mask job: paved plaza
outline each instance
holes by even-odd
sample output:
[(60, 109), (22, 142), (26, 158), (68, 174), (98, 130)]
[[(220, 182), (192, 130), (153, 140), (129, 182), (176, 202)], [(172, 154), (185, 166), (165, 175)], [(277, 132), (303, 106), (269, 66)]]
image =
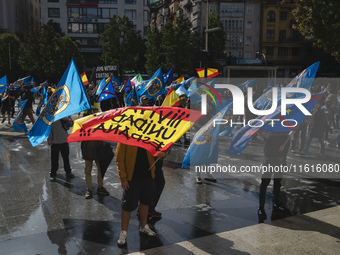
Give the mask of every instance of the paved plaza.
[[(302, 175), (295, 178), (285, 178), (282, 188), (284, 201), (294, 216), (285, 218), (272, 215), (272, 182), (268, 188), (265, 208), (269, 219), (258, 225), (257, 214), (260, 176), (240, 176), (224, 173), (216, 174), (217, 183), (204, 182), (200, 185), (195, 184), (195, 170), (181, 169), (181, 163), (187, 149), (184, 145), (174, 145), (164, 164), (164, 172), (166, 185), (157, 208), (163, 215), (161, 219), (150, 218), (150, 225), (158, 233), (156, 238), (141, 236), (138, 231), (138, 216), (133, 211), (128, 233), (127, 247), (120, 249), (117, 245), (120, 229), (120, 202), (122, 192), (114, 158), (105, 176), (104, 184), (111, 196), (102, 197), (95, 194), (89, 201), (84, 198), (86, 190), (84, 174), (84, 161), (81, 157), (80, 143), (70, 143), (70, 152), (71, 166), (76, 178), (66, 179), (61, 160), (56, 183), (49, 182), (50, 160), (50, 149), (46, 142), (33, 148), (29, 142), (25, 133), (13, 132), (13, 128), (5, 124), (0, 124), (0, 190), (1, 194), (0, 213), (0, 246), (1, 254), (44, 254), (48, 255), (57, 254), (145, 254), (340, 254), (340, 223), (339, 212), (340, 196), (338, 179), (316, 178), (308, 178)], [(241, 156), (231, 156), (226, 153), (228, 148), (222, 145), (230, 143), (230, 138), (221, 138), (220, 151), (220, 160), (225, 164), (230, 163), (236, 166), (244, 165), (250, 162), (261, 163), (263, 158), (262, 150), (263, 144), (261, 139), (252, 141)], [(331, 134), (331, 141), (326, 150), (327, 158), (319, 159), (316, 144), (312, 145), (309, 156), (303, 157), (289, 153), (287, 163), (301, 164), (307, 162), (311, 164), (323, 162), (335, 164), (339, 162), (339, 154), (335, 152), (335, 134)], [(92, 180), (96, 191), (96, 175)]]

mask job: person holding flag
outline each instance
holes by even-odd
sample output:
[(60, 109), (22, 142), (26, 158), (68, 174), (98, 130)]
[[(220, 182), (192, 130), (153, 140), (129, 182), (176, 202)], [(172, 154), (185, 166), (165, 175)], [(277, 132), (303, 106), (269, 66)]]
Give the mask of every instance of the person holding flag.
[[(154, 180), (155, 176), (155, 159), (150, 152), (140, 147), (118, 143), (116, 150), (117, 171), (119, 172), (119, 177), (121, 181), (121, 185), (124, 191), (122, 200), (121, 227), (122, 228), (119, 239), (117, 242), (120, 248), (126, 244), (127, 233), (131, 212), (135, 210), (139, 202), (140, 223), (140, 227), (139, 231), (143, 234), (154, 237), (157, 234), (151, 229), (147, 223), (147, 219), (149, 208), (149, 206), (153, 204), (153, 196), (155, 192), (155, 184)], [(161, 160), (165, 158), (165, 152), (159, 152), (157, 156)]]
[(27, 99), (27, 101), (23, 110), (22, 121), (24, 122), (27, 115), (33, 124), (35, 123), (35, 118), (34, 120), (32, 106), (34, 99), (33, 93), (30, 91), (30, 87), (27, 85), (26, 84), (23, 88), (23, 92), (21, 96), (21, 101), (23, 101)]
[[(263, 165), (269, 168), (276, 166), (286, 165), (286, 160), (289, 147), (289, 141), (290, 137), (294, 134), (294, 130), (289, 133), (285, 132), (279, 132), (263, 131), (265, 140), (264, 147), (264, 160)], [(281, 191), (281, 184), (283, 173), (281, 172), (274, 172), (269, 170), (263, 174), (262, 174), (260, 187), (259, 198), (259, 204), (258, 215), (259, 223), (262, 223), (267, 217), (264, 207), (265, 205), (266, 190), (271, 180), (271, 177), (274, 173), (273, 200), (273, 215), (275, 211), (275, 213), (290, 214), (289, 210), (285, 207), (281, 201), (280, 195)]]

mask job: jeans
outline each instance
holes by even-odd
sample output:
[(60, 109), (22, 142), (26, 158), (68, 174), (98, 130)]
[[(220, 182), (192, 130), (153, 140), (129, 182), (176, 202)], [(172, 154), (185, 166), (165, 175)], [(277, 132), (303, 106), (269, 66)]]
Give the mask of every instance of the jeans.
[[(325, 154), (325, 150), (324, 139), (323, 137), (317, 137), (319, 141), (320, 145), (320, 154), (323, 155)], [(311, 143), (314, 137), (310, 136), (308, 136), (305, 147), (304, 148), (302, 152), (305, 153), (307, 153)]]

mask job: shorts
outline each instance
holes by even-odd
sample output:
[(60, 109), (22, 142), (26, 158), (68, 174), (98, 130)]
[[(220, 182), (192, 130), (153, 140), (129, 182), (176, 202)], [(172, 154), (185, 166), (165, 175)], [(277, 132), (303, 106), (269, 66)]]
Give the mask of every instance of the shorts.
[(139, 203), (144, 204), (149, 206), (153, 204), (153, 198), (155, 191), (155, 184), (154, 179), (150, 178), (146, 178), (148, 179), (134, 179), (130, 181), (129, 182), (129, 186), (128, 191), (124, 190), (122, 201), (122, 209), (126, 211), (132, 212), (133, 211), (137, 208)]
[(7, 112), (7, 114), (10, 114), (10, 111), (11, 109), (9, 105), (2, 105), (1, 109), (1, 113), (4, 114)]

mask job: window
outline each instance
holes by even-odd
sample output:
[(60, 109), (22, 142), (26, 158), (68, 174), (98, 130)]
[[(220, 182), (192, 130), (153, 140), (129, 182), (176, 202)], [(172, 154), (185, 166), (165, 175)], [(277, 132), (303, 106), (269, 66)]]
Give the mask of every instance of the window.
[(144, 11), (144, 21), (150, 22), (149, 21), (150, 18), (149, 17), (149, 11)]
[(125, 4), (136, 4), (136, 0), (125, 0)]
[(248, 46), (252, 44), (252, 37), (248, 36), (246, 38), (246, 45)]
[(267, 38), (275, 38), (275, 30), (267, 30)]
[(61, 17), (60, 16), (60, 9), (58, 8), (48, 8), (48, 17), (57, 18)]
[(266, 47), (266, 55), (269, 56), (273, 56), (274, 54), (274, 47)]
[(216, 6), (213, 5), (209, 5), (209, 14), (213, 12), (216, 13)]
[(253, 22), (251, 21), (247, 21), (246, 28), (248, 29), (252, 29)]
[(245, 54), (245, 59), (251, 59), (252, 57), (252, 51), (246, 51)]
[(247, 8), (247, 14), (253, 14), (253, 5), (248, 5)]
[(97, 14), (97, 8), (85, 8), (87, 9), (87, 13), (86, 17), (89, 18), (90, 18), (94, 19), (98, 17)]
[(299, 56), (300, 49), (295, 47), (293, 48), (292, 49), (292, 56), (296, 56), (294, 57)]
[(267, 15), (267, 22), (275, 22), (275, 12), (273, 11), (269, 11)]
[(131, 20), (136, 20), (136, 10), (125, 10), (124, 15)]
[(99, 0), (99, 4), (117, 4), (117, 0)]
[(285, 21), (283, 20), (287, 20), (287, 12), (285, 11), (281, 11), (280, 14), (280, 20)]
[(104, 9), (103, 7), (102, 12), (102, 18), (109, 19), (116, 15), (117, 17), (117, 10), (116, 8)]
[(284, 47), (279, 47), (278, 52), (278, 56), (288, 56), (288, 48)]
[(279, 41), (284, 42), (282, 41), (286, 41), (286, 30), (280, 30), (279, 33)]

